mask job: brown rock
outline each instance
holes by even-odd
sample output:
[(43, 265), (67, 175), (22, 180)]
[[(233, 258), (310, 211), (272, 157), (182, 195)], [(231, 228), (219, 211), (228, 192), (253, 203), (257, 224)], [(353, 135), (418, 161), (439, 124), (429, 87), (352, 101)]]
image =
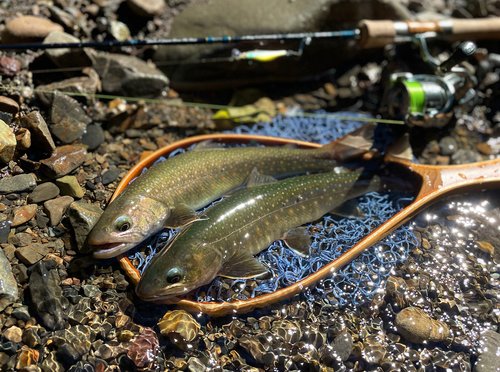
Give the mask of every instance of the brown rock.
[(488, 142), (481, 142), (483, 143), (479, 143), (476, 147), (478, 151), (485, 155), (493, 155), (499, 152), (494, 151), (490, 145), (489, 146)]
[(164, 0), (127, 0), (127, 5), (131, 8), (133, 12), (140, 16), (145, 17), (152, 17), (161, 14), (165, 8), (165, 4)]
[(19, 111), (19, 106), (17, 102), (10, 98), (2, 96), (0, 96), (0, 111), (6, 112), (12, 114), (17, 114)]
[(1, 57), (0, 58), (0, 75), (3, 75), (11, 77), (16, 75), (20, 70), (21, 66), (21, 63), (17, 60), (13, 58), (3, 56)]
[(2, 36), (2, 44), (8, 44), (19, 43), (37, 41), (41, 40), (47, 36), (51, 31), (63, 31), (63, 27), (47, 19), (33, 16), (22, 16), (17, 18), (16, 18), (6, 24)]
[(397, 314), (395, 322), (399, 333), (406, 339), (411, 342), (417, 343), (432, 342), (441, 342), (445, 340), (449, 333), (449, 329), (445, 323), (434, 319), (425, 313), (420, 308), (414, 307), (409, 307), (402, 310)]
[(154, 361), (159, 350), (159, 342), (156, 333), (152, 328), (146, 327), (140, 334), (129, 349), (127, 355), (133, 362), (137, 367), (142, 368), (149, 367)]
[(66, 175), (79, 166), (84, 163), (87, 153), (85, 147), (78, 145), (65, 145), (67, 146), (58, 147), (53, 153), (51, 157), (40, 161), (42, 170), (47, 176), (57, 178)]
[[(31, 349), (26, 345), (23, 345), (22, 349), (21, 347), (21, 352), (18, 357), (18, 360), (16, 364), (16, 370), (21, 370), (25, 371), (28, 369), (24, 368), (30, 366), (36, 367), (35, 365), (38, 361), (39, 357), (39, 353), (37, 350)], [(29, 371), (35, 371), (38, 369), (29, 369)]]
[(22, 340), (22, 331), (19, 327), (15, 326), (12, 326), (4, 331), (3, 336), (7, 339), (11, 341), (16, 343), (20, 343)]
[(69, 96), (55, 91), (53, 97), (51, 111), (51, 119), (50, 130), (52, 134), (64, 143), (69, 144), (80, 138), (85, 132), (86, 126), (90, 123), (90, 119), (77, 101)]
[(30, 204), (21, 207), (15, 210), (13, 219), (12, 224), (13, 227), (18, 226), (27, 222), (32, 218), (33, 218), (36, 213), (37, 205), (35, 204)]
[(20, 150), (26, 150), (31, 147), (31, 134), (29, 130), (25, 128), (20, 128), (16, 133), (15, 135), (17, 143), (17, 148)]
[(61, 220), (64, 213), (65, 213), (69, 206), (74, 200), (71, 196), (62, 196), (62, 197), (51, 200), (46, 201), (44, 204), (45, 212), (49, 218), (49, 222), (50, 226), (54, 226), (58, 224)]
[(9, 127), (4, 121), (0, 120), (0, 163), (8, 163), (13, 158), (17, 142), (14, 134)]
[(35, 243), (28, 246), (19, 248), (15, 252), (20, 261), (27, 265), (32, 265), (44, 258), (49, 252), (48, 246), (39, 243)]
[[(59, 67), (63, 68), (74, 67), (87, 67), (93, 65), (93, 50), (89, 48), (57, 48), (55, 49), (47, 49), (45, 52), (48, 57)], [(44, 44), (64, 43), (80, 43), (79, 39), (67, 33), (59, 31), (53, 31), (43, 41)], [(60, 89), (62, 91), (66, 90)]]
[(45, 121), (38, 111), (34, 111), (29, 114), (21, 118), (20, 122), (21, 126), (30, 130), (33, 139), (42, 150), (48, 152), (52, 152), (56, 147), (53, 140), (48, 127)]

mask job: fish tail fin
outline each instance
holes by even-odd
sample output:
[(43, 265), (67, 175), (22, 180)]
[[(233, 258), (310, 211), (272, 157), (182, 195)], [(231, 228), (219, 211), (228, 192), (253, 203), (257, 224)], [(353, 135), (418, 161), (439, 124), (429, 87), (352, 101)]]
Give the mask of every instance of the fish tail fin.
[(326, 150), (332, 153), (333, 158), (339, 161), (344, 161), (361, 157), (369, 151), (373, 144), (373, 137), (376, 126), (376, 123), (368, 123), (348, 134), (322, 147), (322, 149)]

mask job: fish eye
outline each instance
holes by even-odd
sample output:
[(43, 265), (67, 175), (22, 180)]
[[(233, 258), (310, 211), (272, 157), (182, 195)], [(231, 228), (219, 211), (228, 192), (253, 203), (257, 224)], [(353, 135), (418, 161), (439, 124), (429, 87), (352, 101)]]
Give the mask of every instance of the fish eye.
[(177, 283), (181, 280), (183, 275), (182, 271), (178, 268), (173, 268), (168, 271), (166, 280), (169, 284), (173, 284)]
[(132, 225), (132, 222), (128, 216), (120, 216), (116, 221), (116, 227), (118, 231), (124, 232), (130, 229)]

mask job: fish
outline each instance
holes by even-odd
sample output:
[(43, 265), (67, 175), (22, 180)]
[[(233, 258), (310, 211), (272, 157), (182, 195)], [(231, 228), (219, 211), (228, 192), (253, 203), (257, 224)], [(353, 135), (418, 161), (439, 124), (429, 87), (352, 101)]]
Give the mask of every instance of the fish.
[[(288, 247), (301, 256), (308, 256), (311, 239), (306, 228), (302, 225), (316, 220), (329, 212), (345, 215), (355, 211), (352, 204), (348, 201), (365, 193), (381, 189), (382, 182), (380, 177), (360, 178), (362, 171), (344, 171), (313, 174), (286, 179), (278, 182), (263, 175), (259, 176), (265, 181), (252, 182), (244, 189), (216, 204), (205, 211), (207, 219), (188, 226), (181, 230), (171, 244), (154, 256), (146, 268), (136, 288), (137, 295), (143, 300), (154, 301), (167, 299), (186, 294), (196, 288), (209, 283), (217, 276), (232, 278), (254, 278), (268, 274), (268, 269), (254, 257), (276, 240), (283, 239)], [(346, 201), (349, 208), (342, 209)]]
[(196, 214), (195, 211), (226, 195), (231, 191), (243, 186), (254, 168), (266, 175), (284, 177), (310, 172), (327, 171), (332, 169), (341, 161), (361, 156), (369, 150), (373, 143), (372, 138), (376, 124), (367, 124), (355, 131), (331, 143), (316, 149), (303, 149), (286, 147), (263, 147), (213, 148), (202, 143), (198, 148), (170, 158), (150, 168), (131, 183), (108, 206), (88, 235), (84, 253), (92, 251), (94, 258), (101, 259), (116, 257), (128, 251), (146, 239), (164, 228), (179, 228), (205, 218), (203, 214)]

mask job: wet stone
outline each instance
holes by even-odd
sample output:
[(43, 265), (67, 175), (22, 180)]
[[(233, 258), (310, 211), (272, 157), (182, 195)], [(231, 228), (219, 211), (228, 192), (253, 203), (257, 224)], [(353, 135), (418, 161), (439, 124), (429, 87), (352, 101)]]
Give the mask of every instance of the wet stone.
[(99, 288), (97, 286), (88, 284), (90, 285), (83, 285), (82, 288), (83, 292), (85, 296), (90, 298), (94, 298), (101, 294), (101, 292)]
[(61, 364), (57, 359), (56, 355), (56, 351), (52, 351), (52, 352), (48, 354), (46, 358), (43, 361), (41, 365), (43, 372), (64, 372), (65, 370), (63, 366)]
[(76, 177), (74, 176), (65, 176), (56, 180), (56, 184), (58, 185), (62, 195), (68, 195), (77, 198), (82, 198), (85, 193), (83, 189), (80, 186)]
[(14, 212), (14, 217), (13, 215), (12, 225), (13, 227), (21, 225), (27, 222), (32, 219), (35, 215), (36, 213), (37, 205), (35, 204), (30, 204), (17, 208)]
[(1, 343), (0, 344), (0, 351), (9, 355), (13, 355), (18, 349), (19, 347), (18, 343), (11, 341), (6, 340)]
[(187, 362), (188, 364), (188, 371), (193, 372), (202, 372), (206, 371), (206, 367), (198, 358), (194, 357), (190, 357)]
[(483, 160), (481, 156), (478, 152), (472, 150), (464, 149), (459, 149), (452, 155), (451, 156), (451, 163), (456, 165), (469, 163), (474, 162), (478, 162)]
[(190, 342), (197, 338), (201, 327), (199, 323), (194, 319), (192, 315), (183, 310), (174, 310), (166, 313), (158, 325), (161, 335), (168, 336), (172, 343), (173, 343), (184, 349), (186, 345), (186, 342)]
[(398, 331), (403, 337), (411, 342), (418, 343), (422, 343), (426, 341), (431, 342), (440, 342), (445, 340), (449, 333), (448, 327), (442, 322), (431, 318), (419, 308), (413, 307), (409, 307), (402, 310), (397, 314), (395, 322)]
[(17, 279), (20, 284), (23, 284), (28, 282), (29, 277), (28, 275), (26, 266), (24, 264), (20, 263), (21, 264), (18, 264), (13, 267), (13, 272)]
[(17, 363), (15, 368), (21, 371), (25, 371), (25, 369), (37, 362), (39, 358), (39, 352), (36, 350), (30, 349), (27, 345), (23, 345), (20, 353), (18, 357)]
[(92, 151), (98, 148), (101, 143), (105, 141), (104, 132), (101, 126), (93, 125), (87, 125), (86, 131), (82, 137), (81, 142), (82, 144), (87, 145), (89, 150)]
[(99, 206), (91, 204), (86, 203), (84, 200), (80, 200), (71, 204), (68, 212), (71, 224), (74, 230), (75, 234), (75, 238), (79, 249), (83, 247), (85, 241), (90, 231), (95, 224), (98, 220), (103, 212)]
[(50, 153), (56, 148), (48, 127), (45, 121), (41, 115), (38, 111), (34, 111), (29, 114), (25, 116), (21, 117), (20, 123), (22, 127), (26, 128), (30, 131), (33, 141), (44, 151)]
[(0, 163), (8, 163), (13, 158), (17, 143), (16, 139), (14, 134), (8, 125), (4, 121), (0, 120)]
[(52, 134), (62, 142), (68, 144), (73, 142), (80, 138), (84, 134), (86, 127), (90, 122), (89, 118), (76, 100), (64, 94), (62, 94), (56, 91), (53, 96), (51, 112), (51, 123), (49, 127)]
[(47, 245), (38, 243), (35, 243), (25, 247), (21, 247), (16, 250), (16, 255), (20, 261), (27, 265), (32, 265), (44, 258), (49, 252)]
[(439, 145), (440, 153), (443, 155), (451, 155), (455, 153), (458, 149), (458, 144), (456, 140), (453, 137), (449, 136), (445, 136), (439, 141)]
[(19, 327), (15, 326), (13, 326), (3, 331), (3, 337), (8, 340), (16, 343), (20, 343), (22, 340), (22, 331)]
[(33, 239), (31, 235), (27, 233), (18, 233), (14, 235), (9, 237), (9, 244), (11, 244), (17, 247), (22, 247), (27, 246), (31, 244)]
[(155, 360), (157, 354), (159, 350), (159, 342), (155, 331), (150, 328), (146, 327), (140, 334), (132, 345), (129, 349), (127, 355), (133, 362), (136, 366), (140, 368), (144, 368), (150, 366)]
[(2, 311), (16, 300), (18, 296), (18, 288), (16, 280), (13, 275), (10, 263), (5, 254), (3, 249), (0, 247), (0, 312)]
[(2, 33), (2, 43), (7, 44), (32, 42), (33, 41), (39, 41), (46, 37), (52, 31), (63, 31), (63, 27), (45, 18), (26, 15), (14, 19), (10, 21), (5, 25), (5, 29)]
[(50, 226), (56, 226), (61, 221), (62, 217), (68, 208), (74, 200), (71, 196), (62, 196), (62, 197), (51, 200), (46, 201), (44, 204), (44, 208), (47, 215), (49, 219)]
[(45, 183), (38, 185), (28, 197), (28, 202), (33, 203), (38, 203), (53, 199), (58, 196), (60, 191), (58, 187), (54, 183), (50, 182), (45, 182)]
[(498, 357), (500, 352), (500, 334), (492, 330), (488, 330), (481, 334), (479, 344), (480, 354), (475, 365), (474, 364), (473, 371), (476, 372), (492, 372), (497, 371), (500, 366), (499, 359)]
[(0, 179), (0, 194), (7, 194), (25, 191), (29, 190), (33, 190), (36, 186), (36, 180), (34, 175), (30, 173), (31, 174), (22, 174), (11, 177)]
[[(19, 106), (17, 102), (10, 98), (2, 96), (0, 96), (0, 111), (6, 112), (12, 114), (17, 114), (19, 111)], [(0, 65), (2, 65), (2, 61), (6, 58), (9, 58), (7, 57), (0, 57)], [(15, 60), (17, 63), (20, 63)]]
[(18, 319), (27, 322), (31, 317), (29, 313), (28, 306), (23, 305), (23, 306), (18, 307), (13, 310), (12, 315)]
[(30, 348), (34, 348), (39, 345), (41, 344), (41, 340), (39, 336), (35, 327), (32, 327), (24, 329), (22, 337), (22, 342), (29, 346)]
[(7, 220), (3, 221), (0, 221), (0, 244), (7, 243), (8, 241), (9, 236), (10, 232), (11, 222)]
[(353, 342), (351, 334), (348, 332), (343, 332), (334, 338), (332, 345), (333, 350), (334, 349), (336, 354), (343, 362), (347, 360), (352, 352), (353, 346)]
[(105, 172), (102, 176), (102, 183), (105, 185), (107, 185), (112, 182), (116, 180), (121, 171), (115, 166), (110, 166), (107, 172)]
[(72, 171), (82, 164), (85, 160), (87, 152), (83, 146), (79, 145), (67, 145), (65, 146), (59, 147), (53, 152), (51, 157), (40, 161), (42, 170), (47, 176), (56, 178), (64, 176)]

